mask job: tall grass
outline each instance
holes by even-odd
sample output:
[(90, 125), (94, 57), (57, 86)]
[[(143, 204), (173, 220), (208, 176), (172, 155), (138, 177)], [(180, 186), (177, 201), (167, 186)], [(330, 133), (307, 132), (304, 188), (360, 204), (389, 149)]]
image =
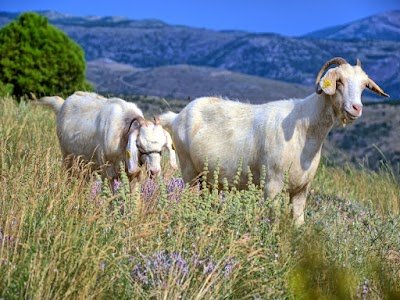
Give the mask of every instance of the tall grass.
[(379, 171), (373, 171), (363, 166), (355, 166), (347, 165), (341, 168), (323, 165), (321, 165), (314, 183), (315, 191), (320, 194), (334, 194), (347, 199), (356, 201), (365, 205), (372, 205), (377, 212), (384, 214), (394, 214), (398, 215), (400, 211), (400, 191), (399, 186), (400, 174), (396, 174), (388, 164), (382, 163)]
[(0, 298), (9, 299), (308, 299), (398, 299), (400, 295), (400, 275), (399, 186), (395, 174), (388, 169), (375, 172), (352, 167), (336, 168), (321, 165), (307, 203), (306, 224), (299, 229), (295, 229), (292, 223), (288, 194), (282, 193), (274, 201), (262, 199), (262, 189), (250, 184), (248, 191), (209, 191), (201, 186), (189, 187), (164, 162), (165, 178), (155, 181), (144, 179), (138, 192), (130, 194), (125, 176), (113, 194), (107, 183), (100, 184), (95, 176), (89, 180), (80, 175), (70, 178), (62, 171), (58, 143), (55, 132), (55, 115), (47, 109), (0, 98)]

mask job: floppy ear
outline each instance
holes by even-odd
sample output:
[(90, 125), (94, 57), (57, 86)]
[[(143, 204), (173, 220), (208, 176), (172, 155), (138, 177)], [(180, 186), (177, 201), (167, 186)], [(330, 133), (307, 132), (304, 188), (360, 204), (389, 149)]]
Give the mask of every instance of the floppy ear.
[(372, 79), (369, 79), (367, 86), (367, 88), (376, 93), (382, 96), (387, 97), (391, 97), (383, 91)]
[(131, 133), (128, 138), (128, 141), (126, 149), (126, 161), (128, 173), (129, 175), (133, 175), (137, 173), (139, 170), (139, 151), (138, 151), (136, 143), (139, 132), (137, 128), (131, 132)]
[(171, 167), (175, 170), (179, 169), (178, 168), (178, 167), (176, 159), (176, 154), (173, 148), (173, 145), (171, 136), (164, 128), (163, 130), (166, 137), (166, 145), (165, 145), (169, 152), (170, 162)]
[(321, 79), (319, 85), (323, 92), (328, 95), (332, 95), (335, 94), (336, 90), (336, 71), (335, 69), (331, 69), (327, 71), (327, 72)]

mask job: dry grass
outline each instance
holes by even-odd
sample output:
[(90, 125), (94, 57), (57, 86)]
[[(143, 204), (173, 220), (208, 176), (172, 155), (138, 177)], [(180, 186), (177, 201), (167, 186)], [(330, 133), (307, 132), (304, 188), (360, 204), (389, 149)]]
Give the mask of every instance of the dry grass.
[[(130, 194), (124, 179), (114, 195), (104, 183), (99, 190), (94, 191), (96, 177), (88, 180), (81, 176), (70, 178), (61, 169), (59, 148), (55, 132), (55, 118), (53, 113), (41, 107), (35, 107), (6, 98), (0, 100), (0, 297), (7, 299), (280, 299), (356, 299), (396, 299), (400, 289), (399, 185), (394, 174), (386, 169), (374, 173), (365, 169), (321, 167), (314, 183), (314, 189), (307, 203), (306, 225), (297, 230), (292, 225), (287, 195), (283, 193), (273, 202), (263, 200), (257, 186), (242, 192), (225, 192), (224, 196), (194, 187), (183, 187), (177, 173), (167, 169), (165, 178), (157, 182), (143, 181), (140, 193)], [(274, 207), (274, 220), (268, 219), (270, 207)]]

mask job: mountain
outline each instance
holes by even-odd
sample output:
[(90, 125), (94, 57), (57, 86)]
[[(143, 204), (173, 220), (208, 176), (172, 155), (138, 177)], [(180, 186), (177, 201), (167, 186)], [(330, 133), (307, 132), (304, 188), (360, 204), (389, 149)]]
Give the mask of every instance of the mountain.
[(400, 10), (394, 10), (364, 18), (360, 20), (346, 24), (315, 31), (305, 35), (304, 37), (309, 38), (325, 39), (346, 40), (356, 39), (361, 40), (383, 40), (400, 41)]
[(221, 69), (189, 65), (174, 65), (149, 68), (135, 68), (131, 66), (118, 63), (108, 60), (97, 60), (88, 62), (87, 67), (87, 76), (88, 80), (95, 83), (96, 89), (100, 92), (113, 92), (117, 91), (122, 94), (148, 95), (165, 97), (173, 99), (192, 99), (203, 96), (220, 96), (252, 103), (262, 103), (268, 100), (275, 100), (279, 99), (304, 97), (312, 92), (312, 88), (308, 88), (298, 84), (294, 84), (243, 74), (233, 72)]
[[(49, 18), (50, 22), (61, 29), (84, 48), (87, 62), (103, 59), (110, 59), (118, 63), (138, 68), (157, 68), (165, 66), (182, 65), (198, 66), (229, 70), (233, 72), (304, 85), (312, 89), (316, 75), (323, 64), (332, 57), (341, 56), (353, 64), (359, 57), (367, 74), (394, 98), (400, 98), (400, 76), (398, 71), (400, 64), (400, 42), (395, 40), (360, 40), (356, 39), (346, 40), (323, 39), (306, 37), (293, 38), (274, 34), (257, 34), (239, 31), (219, 31), (181, 26), (170, 25), (158, 20), (132, 20), (116, 17), (80, 17), (68, 16), (51, 12), (41, 12)], [(0, 13), (0, 25), (15, 18), (17, 14), (7, 13)], [(380, 26), (381, 18), (376, 18), (376, 22), (370, 26)], [(373, 93), (365, 92), (366, 97), (374, 97)], [(208, 91), (208, 87), (204, 85), (204, 91)]]
[(333, 160), (332, 161), (345, 163), (349, 161), (356, 162), (375, 169), (382, 167), (381, 162), (388, 162), (392, 165), (394, 174), (400, 174), (400, 131), (397, 129), (400, 123), (400, 101), (389, 101), (391, 102), (373, 103), (364, 106), (362, 117), (350, 125), (343, 128), (335, 128), (330, 132), (324, 147), (325, 147), (324, 153)]

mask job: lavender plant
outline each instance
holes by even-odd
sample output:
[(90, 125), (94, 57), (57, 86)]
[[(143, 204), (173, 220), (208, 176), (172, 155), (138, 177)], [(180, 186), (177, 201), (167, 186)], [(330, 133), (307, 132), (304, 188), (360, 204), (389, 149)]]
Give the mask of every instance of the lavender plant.
[[(178, 173), (164, 167), (164, 176), (159, 181), (146, 178), (139, 181), (135, 192), (131, 192), (125, 172), (121, 168), (121, 179), (117, 182), (102, 181), (95, 175), (82, 174), (78, 162), (68, 175), (61, 167), (53, 114), (42, 108), (16, 102), (9, 98), (0, 100), (0, 264), (0, 298), (9, 299), (180, 299), (296, 299), (301, 298), (324, 299), (397, 299), (400, 291), (400, 248), (399, 185), (394, 172), (386, 169), (377, 172), (350, 166), (342, 168), (322, 165), (314, 181), (307, 204), (305, 225), (298, 229), (293, 226), (287, 192), (283, 191), (274, 199), (263, 199), (262, 183), (260, 188), (252, 183), (252, 174), (247, 171), (249, 182), (247, 190), (239, 191), (236, 186), (230, 187), (222, 178), (222, 192), (217, 192), (218, 172), (213, 173), (213, 182), (185, 185)], [(244, 166), (239, 164), (238, 175)], [(260, 181), (266, 182), (265, 173)]]

